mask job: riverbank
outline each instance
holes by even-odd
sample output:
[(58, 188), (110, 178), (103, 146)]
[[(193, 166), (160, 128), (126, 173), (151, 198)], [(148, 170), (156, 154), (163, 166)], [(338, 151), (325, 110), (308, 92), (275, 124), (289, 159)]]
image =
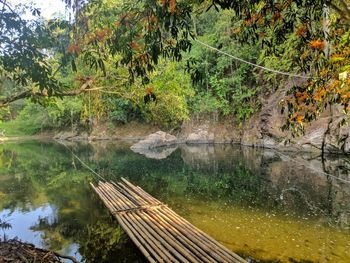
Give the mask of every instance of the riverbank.
[(243, 123), (238, 123), (233, 116), (223, 117), (213, 113), (192, 115), (190, 119), (175, 129), (167, 129), (153, 124), (134, 121), (124, 124), (117, 124), (109, 122), (95, 124), (89, 131), (76, 128), (30, 136), (0, 137), (0, 142), (33, 139), (53, 138), (57, 140), (79, 141), (82, 140), (90, 141), (103, 140), (131, 140), (136, 141), (144, 139), (149, 135), (161, 130), (177, 137), (177, 143), (200, 144), (238, 144), (252, 147), (267, 148), (271, 148), (286, 152), (305, 152), (343, 154), (350, 154), (350, 128), (348, 124), (340, 125), (344, 117), (339, 110), (333, 107), (332, 111), (326, 112), (315, 121), (305, 126), (305, 134), (298, 136), (293, 136), (290, 131), (282, 131), (281, 127), (284, 123), (284, 117), (280, 112), (280, 107), (278, 104), (283, 94), (282, 92), (274, 94), (266, 100), (260, 111), (253, 115), (250, 119)]
[(330, 118), (325, 115), (320, 118), (306, 127), (305, 134), (295, 137), (288, 131), (283, 131), (279, 128), (283, 123), (281, 118), (278, 122), (275, 118), (280, 117), (277, 113), (270, 113), (269, 118), (263, 111), (244, 124), (237, 124), (232, 117), (220, 118), (214, 114), (192, 116), (192, 118), (184, 123), (177, 129), (165, 129), (161, 127), (150, 124), (133, 122), (125, 124), (116, 125), (112, 127), (107, 123), (102, 123), (93, 127), (90, 133), (83, 131), (68, 130), (59, 132), (53, 136), (54, 139), (61, 140), (77, 141), (82, 140), (92, 141), (103, 140), (131, 140), (136, 141), (144, 139), (149, 135), (161, 130), (177, 137), (177, 144), (187, 143), (188, 144), (235, 144), (259, 148), (270, 148), (285, 152), (306, 152), (340, 154), (350, 154), (350, 131), (348, 126), (339, 126), (340, 119), (333, 122), (328, 121)]

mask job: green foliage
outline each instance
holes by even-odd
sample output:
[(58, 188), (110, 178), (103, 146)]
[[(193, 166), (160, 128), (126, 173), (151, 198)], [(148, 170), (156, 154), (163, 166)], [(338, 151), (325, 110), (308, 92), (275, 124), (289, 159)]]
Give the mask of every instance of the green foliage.
[(157, 123), (167, 127), (175, 126), (189, 118), (189, 111), (187, 101), (189, 99), (194, 95), (189, 75), (185, 74), (184, 73), (179, 65), (174, 62), (163, 63), (158, 66), (156, 71), (151, 76), (151, 81), (148, 87), (156, 96), (156, 100), (148, 103), (140, 108), (144, 111), (146, 119)]
[(111, 120), (114, 121), (120, 122), (126, 124), (130, 119), (129, 115), (130, 116), (133, 110), (133, 108), (131, 102), (125, 99), (119, 98), (115, 99), (113, 101), (115, 105), (115, 109), (110, 113)]
[(6, 221), (5, 220), (0, 218), (0, 229), (4, 230), (9, 229), (11, 228), (11, 224)]
[(48, 121), (46, 125), (49, 128), (58, 128), (67, 126), (73, 124), (73, 123), (78, 124), (81, 122), (81, 114), (83, 106), (83, 103), (80, 97), (73, 97), (73, 98), (53, 99), (46, 108), (48, 116)]
[(46, 106), (44, 106), (27, 101), (15, 120), (0, 122), (0, 130), (4, 130), (4, 135), (7, 136), (33, 135), (41, 131), (62, 128), (74, 124), (79, 124), (82, 107), (82, 100), (77, 97), (73, 98), (51, 99), (46, 102)]
[(0, 124), (0, 130), (3, 130), (5, 136), (13, 136), (32, 135), (37, 133), (45, 128), (46, 128), (45, 123), (47, 123), (48, 117), (43, 107), (32, 103), (28, 103), (20, 113), (16, 119), (12, 121), (2, 122)]
[(194, 113), (207, 113), (214, 112), (218, 109), (222, 108), (218, 99), (210, 94), (205, 92), (198, 92), (191, 102), (191, 108)]
[[(192, 113), (217, 112), (222, 115), (233, 115), (238, 122), (243, 122), (260, 109), (260, 96), (276, 91), (283, 78), (273, 73), (257, 70), (251, 66), (237, 61), (226, 55), (210, 50), (196, 42), (189, 41), (194, 37), (228, 54), (278, 70), (297, 73), (301, 70), (320, 70), (324, 65), (324, 53), (310, 50), (310, 41), (317, 41), (323, 37), (321, 18), (323, 7), (322, 1), (271, 1), (161, 1), (145, 0), (136, 2), (115, 0), (95, 1), (65, 1), (76, 10), (74, 25), (59, 20), (47, 21), (40, 19), (25, 21), (19, 15), (23, 10), (12, 10), (10, 5), (0, 0), (4, 7), (1, 13), (0, 24), (9, 31), (1, 31), (0, 38), (4, 44), (4, 52), (0, 53), (1, 99), (26, 89), (30, 91), (26, 96), (46, 107), (26, 105), (18, 117), (18, 126), (31, 127), (23, 131), (30, 134), (40, 130), (64, 127), (75, 124), (96, 123), (101, 120), (125, 123), (135, 119), (154, 123), (167, 127), (176, 127)], [(68, 90), (78, 88), (88, 80), (93, 80), (89, 92), (76, 99), (46, 99), (47, 95), (59, 95)], [(0, 117), (4, 120), (12, 119), (22, 105), (13, 109), (0, 111)], [(191, 86), (188, 75), (183, 73), (183, 66), (180, 60), (184, 57), (187, 62), (187, 70), (194, 82)], [(145, 103), (144, 97), (150, 94), (156, 96), (156, 100)], [(38, 15), (38, 11), (30, 4), (28, 8)], [(12, 130), (11, 124), (0, 124)], [(16, 34), (22, 42), (17, 44)], [(346, 37), (342, 37), (341, 43), (346, 42)], [(34, 94), (41, 90), (40, 97)], [(181, 53), (192, 50), (189, 54)], [(174, 61), (166, 62), (169, 58)]]
[[(66, 47), (61, 48), (67, 43), (68, 36), (65, 30), (69, 28), (69, 23), (65, 21), (54, 20), (50, 21), (46, 21), (39, 19), (40, 11), (35, 7), (31, 5), (14, 6), (7, 1), (1, 0), (0, 19), (0, 42), (2, 45), (2, 50), (0, 53), (0, 73), (1, 77), (15, 82), (22, 87), (27, 87), (34, 86), (42, 92), (46, 92), (50, 95), (61, 92), (62, 85), (55, 77), (55, 69), (50, 65), (51, 53), (59, 50), (63, 51)], [(26, 20), (22, 17), (22, 13), (31, 12), (37, 19)], [(66, 60), (69, 56), (65, 56)]]
[[(243, 121), (247, 119), (255, 112), (259, 109), (259, 103), (257, 97), (259, 93), (254, 72), (252, 67), (243, 63), (239, 63), (227, 56), (208, 49), (197, 43), (195, 43), (190, 54), (189, 60), (193, 63), (188, 65), (188, 69), (194, 81), (194, 87), (197, 93), (191, 105), (192, 109), (196, 112), (209, 112), (217, 110), (223, 115), (234, 114), (239, 121)], [(252, 46), (239, 44), (230, 36), (230, 31), (232, 27), (236, 22), (235, 17), (229, 12), (224, 11), (218, 12), (212, 10), (195, 17), (194, 20), (198, 34), (200, 40), (225, 52), (239, 57), (249, 61), (254, 61), (258, 56), (258, 50), (256, 46)]]

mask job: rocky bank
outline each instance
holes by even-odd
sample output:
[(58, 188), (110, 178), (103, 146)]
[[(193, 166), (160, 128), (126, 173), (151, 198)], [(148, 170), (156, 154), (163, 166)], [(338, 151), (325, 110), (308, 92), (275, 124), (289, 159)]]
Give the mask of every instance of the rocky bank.
[[(283, 98), (286, 90), (279, 90), (267, 98), (263, 103), (261, 110), (254, 115), (247, 121), (243, 124), (237, 124), (232, 116), (221, 120), (217, 114), (204, 114), (193, 116), (190, 120), (183, 123), (180, 129), (166, 132), (176, 136), (176, 143), (198, 144), (224, 143), (233, 144), (240, 144), (254, 147), (277, 148), (284, 151), (324, 152), (331, 153), (350, 154), (350, 129), (349, 125), (343, 126), (339, 125), (344, 116), (339, 109), (334, 106), (326, 110), (317, 120), (306, 126), (306, 131), (304, 135), (299, 137), (294, 137), (287, 131), (282, 131), (281, 128), (284, 122), (284, 117), (281, 113), (281, 109), (280, 102)], [(149, 135), (158, 132), (162, 128), (149, 124), (132, 122), (127, 124), (113, 127), (109, 127), (103, 124), (97, 126), (88, 134), (87, 132), (67, 131), (56, 134), (55, 139), (68, 140), (115, 140), (119, 139), (138, 140), (143, 140)], [(173, 138), (170, 144), (175, 143)]]
[(285, 91), (281, 90), (270, 96), (263, 104), (261, 110), (250, 118), (247, 122), (242, 125), (235, 124), (233, 119), (220, 120), (217, 116), (213, 115), (193, 117), (190, 121), (183, 123), (179, 137), (184, 141), (191, 143), (226, 143), (239, 144), (256, 147), (275, 148), (285, 151), (323, 152), (332, 153), (350, 154), (350, 125), (341, 126), (340, 124), (344, 116), (339, 108), (333, 106), (328, 108), (317, 120), (306, 126), (306, 130), (304, 135), (299, 137), (293, 137), (290, 132), (280, 130), (284, 122), (284, 117), (281, 113), (280, 101), (284, 98)]

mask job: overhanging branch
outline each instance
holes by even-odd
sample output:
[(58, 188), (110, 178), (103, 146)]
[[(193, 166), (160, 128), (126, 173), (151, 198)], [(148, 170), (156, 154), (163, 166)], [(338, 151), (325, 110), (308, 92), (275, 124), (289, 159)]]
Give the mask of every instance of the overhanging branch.
[[(11, 103), (18, 100), (26, 98), (35, 97), (49, 97), (49, 95), (45, 92), (37, 92), (30, 90), (26, 90), (24, 91), (19, 93), (2, 99), (0, 99), (0, 107), (5, 107), (9, 105)], [(92, 79), (89, 79), (78, 89), (66, 92), (57, 93), (51, 96), (52, 97), (59, 97), (76, 96), (82, 93), (87, 92), (89, 88), (90, 88), (93, 81)]]

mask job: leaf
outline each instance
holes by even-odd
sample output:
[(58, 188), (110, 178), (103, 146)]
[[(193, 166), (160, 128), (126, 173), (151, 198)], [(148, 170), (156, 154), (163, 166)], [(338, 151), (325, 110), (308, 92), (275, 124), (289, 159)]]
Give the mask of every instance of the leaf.
[(71, 62), (72, 70), (75, 72), (77, 72), (77, 68), (74, 58)]

